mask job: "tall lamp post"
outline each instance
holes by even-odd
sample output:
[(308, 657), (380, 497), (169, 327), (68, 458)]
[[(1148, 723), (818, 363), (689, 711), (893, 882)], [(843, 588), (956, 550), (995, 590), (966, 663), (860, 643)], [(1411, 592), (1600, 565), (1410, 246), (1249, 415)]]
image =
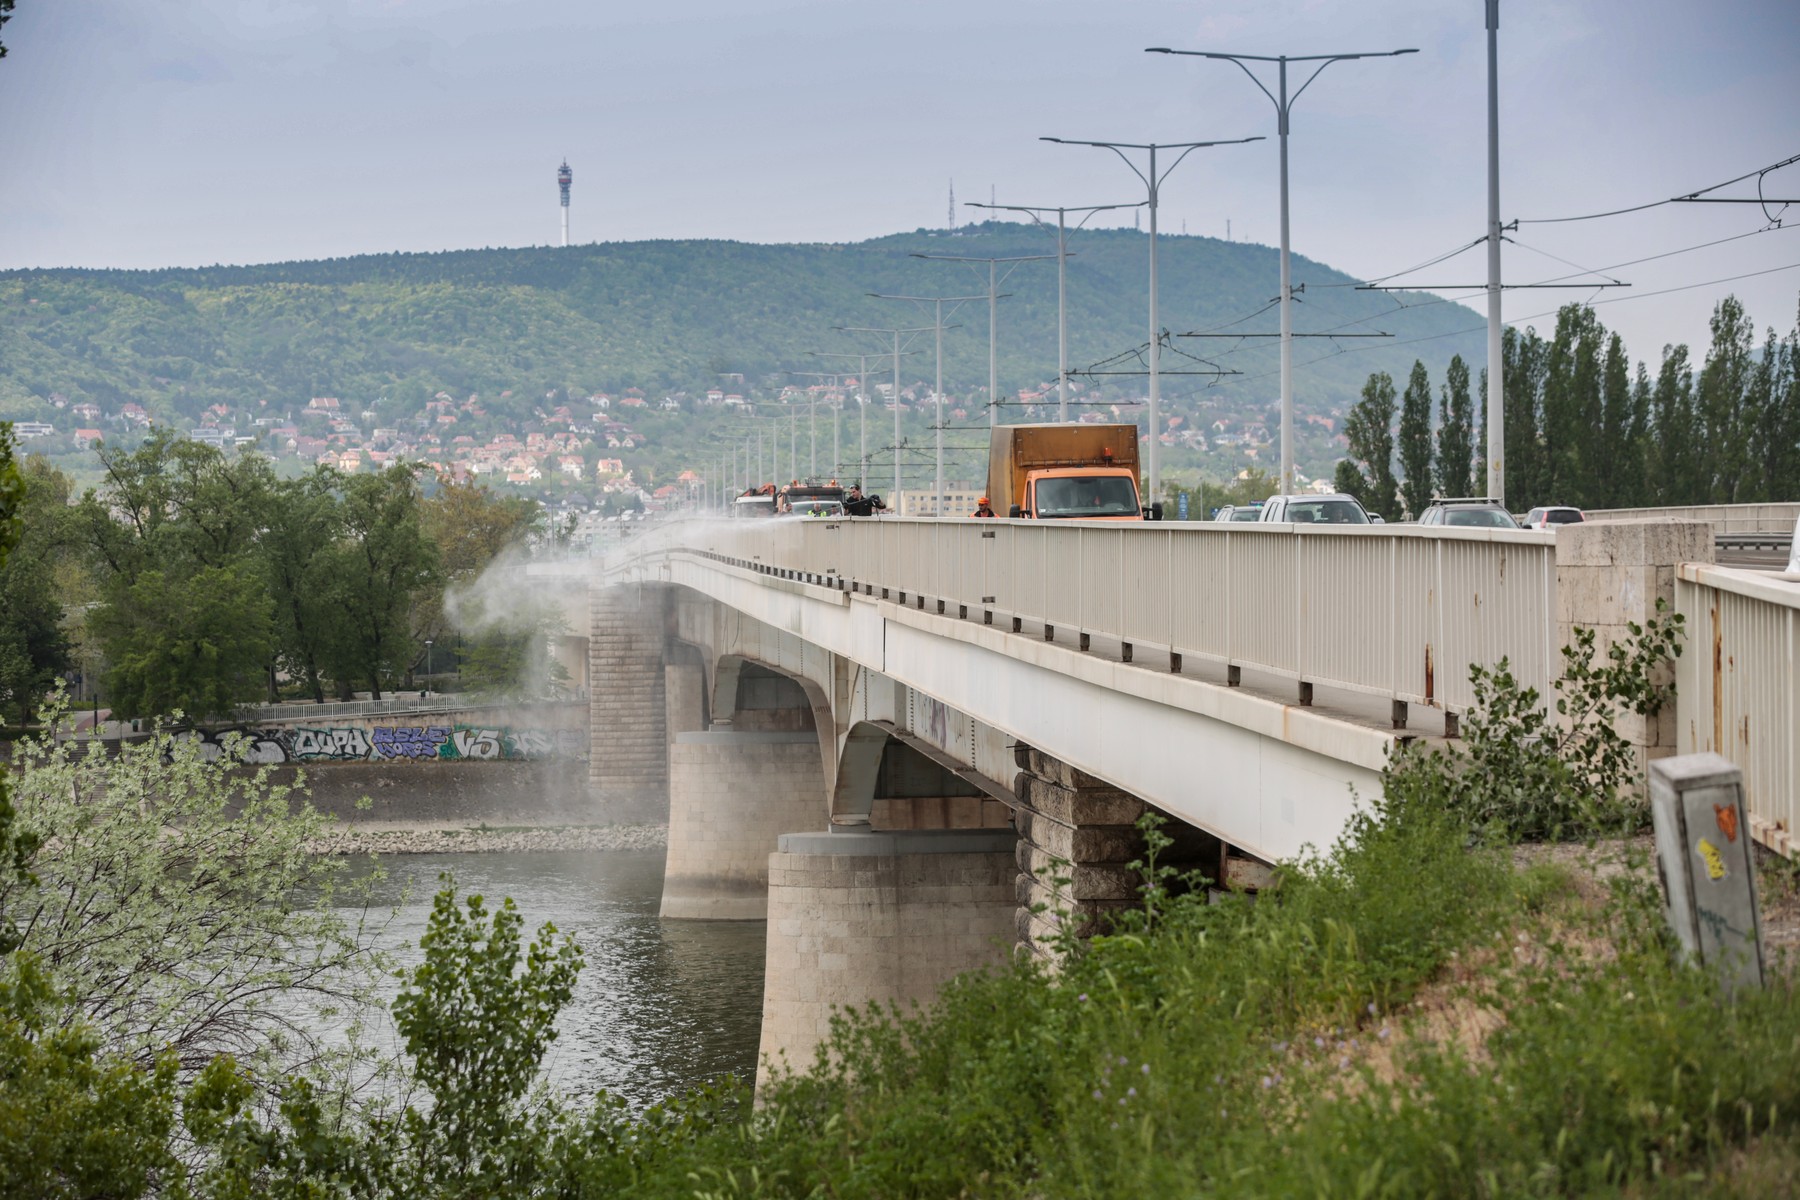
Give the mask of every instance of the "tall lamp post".
[(1068, 422), (1068, 376), (1066, 280), (1067, 236), (1066, 213), (1086, 213), (1075, 227), (1078, 231), (1095, 212), (1142, 207), (1145, 202), (1126, 204), (1062, 207), (987, 204), (966, 201), (966, 206), (997, 211), (1025, 212), (1037, 224), (1048, 226), (1038, 213), (1056, 212), (1058, 301), (1058, 347), (1059, 359), (1058, 382), (1059, 406), (1058, 421)]
[[(1161, 184), (1194, 149), (1259, 141), (1261, 137), (1187, 143), (1139, 144), (1044, 137), (1039, 140), (1058, 144), (1097, 147), (1113, 151), (1146, 186), (1149, 221), (1149, 322), (1150, 328), (1148, 369), (1149, 385), (1149, 440), (1147, 490), (1152, 498), (1160, 494), (1160, 350), (1161, 333), (1158, 307), (1157, 256), (1157, 217)], [(1158, 150), (1180, 150), (1173, 163), (1159, 173), (1157, 163)], [(1126, 150), (1147, 150), (1148, 170), (1141, 170), (1128, 154)]]
[(427, 650), (426, 678), (427, 690), (429, 689), (429, 680), (432, 673), (431, 668), (432, 663), (431, 658), (433, 643), (433, 639), (426, 639), (425, 643)]
[[(1398, 56), (1417, 52), (1416, 48), (1379, 52), (1365, 52), (1307, 56), (1265, 56), (1179, 50), (1154, 46), (1145, 52), (1216, 59), (1235, 63), (1275, 105), (1278, 118), (1280, 192), (1280, 292), (1281, 494), (1293, 492), (1294, 459), (1293, 438), (1292, 351), (1288, 146), (1291, 106), (1324, 69), (1335, 62), (1355, 59)], [(1287, 84), (1289, 63), (1315, 63), (1319, 64), (1290, 97)], [(1277, 64), (1277, 91), (1273, 93), (1247, 64), (1251, 62), (1272, 62)]]
[(979, 295), (940, 297), (933, 297), (868, 293), (871, 298), (911, 301), (917, 303), (931, 303), (934, 307), (934, 328), (936, 343), (936, 375), (934, 388), (936, 439), (936, 485), (934, 501), (934, 515), (940, 518), (944, 515), (944, 439), (942, 373), (943, 359), (944, 303), (951, 303), (956, 306), (984, 298)]
[(894, 449), (895, 459), (893, 491), (897, 505), (902, 482), (901, 433), (901, 423), (899, 403), (900, 385), (900, 360), (902, 353), (901, 334), (911, 335), (933, 330), (933, 326), (896, 328), (890, 327), (834, 327), (835, 331), (850, 333), (874, 333), (892, 336), (892, 397), (894, 408)]
[[(1008, 257), (1004, 258), (944, 255), (912, 253), (910, 257), (926, 260), (971, 263), (986, 263), (988, 270), (989, 337), (989, 407), (990, 427), (997, 423), (998, 394), (997, 367), (997, 302), (1000, 297), (997, 288), (1021, 263), (1047, 260), (1054, 256), (1044, 255)], [(997, 266), (1002, 263), (1012, 264), (1004, 276), (997, 273)]]

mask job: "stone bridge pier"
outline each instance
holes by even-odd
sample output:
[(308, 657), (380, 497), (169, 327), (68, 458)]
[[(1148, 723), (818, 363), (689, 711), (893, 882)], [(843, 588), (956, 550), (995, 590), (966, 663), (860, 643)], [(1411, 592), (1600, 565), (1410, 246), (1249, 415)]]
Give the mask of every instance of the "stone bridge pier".
[[(595, 587), (590, 652), (593, 739), (590, 780), (599, 812), (617, 820), (667, 817), (668, 833), (661, 916), (673, 919), (768, 921), (759, 1079), (772, 1067), (806, 1070), (838, 1010), (927, 1001), (956, 973), (1002, 963), (1022, 947), (1040, 954), (1066, 920), (1080, 937), (1102, 928), (1108, 914), (1136, 903), (1140, 877), (1128, 864), (1144, 855), (1141, 800), (880, 675), (808, 646), (704, 597), (664, 584)], [(1172, 821), (1166, 864), (1221, 879), (1230, 867), (1219, 839)], [(1057, 873), (1072, 880), (1057, 896), (1048, 881)]]

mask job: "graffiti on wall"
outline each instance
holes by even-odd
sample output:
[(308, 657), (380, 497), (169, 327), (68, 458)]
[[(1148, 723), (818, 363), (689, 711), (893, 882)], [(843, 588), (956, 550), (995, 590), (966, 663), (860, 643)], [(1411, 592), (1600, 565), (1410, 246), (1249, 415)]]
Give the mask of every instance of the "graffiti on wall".
[(179, 738), (200, 742), (203, 756), (212, 761), (223, 755), (227, 743), (236, 739), (243, 760), (255, 764), (385, 761), (521, 761), (560, 758), (587, 759), (589, 741), (585, 730), (462, 725), (380, 725), (372, 727), (274, 727), (184, 731)]

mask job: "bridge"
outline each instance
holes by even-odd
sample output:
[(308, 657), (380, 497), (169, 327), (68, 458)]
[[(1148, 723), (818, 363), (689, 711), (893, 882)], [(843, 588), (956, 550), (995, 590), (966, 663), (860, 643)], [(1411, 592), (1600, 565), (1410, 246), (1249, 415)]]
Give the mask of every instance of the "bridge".
[(1688, 621), (1674, 710), (1620, 724), (1643, 758), (1715, 748), (1744, 766), (1754, 836), (1785, 854), (1796, 817), (1800, 715), (1800, 581), (1717, 565), (1712, 520), (1597, 520), (1540, 534), (1444, 528), (902, 520), (674, 521), (605, 559), (592, 572), (590, 789), (617, 814), (668, 811), (665, 917), (769, 920), (763, 1051), (805, 1063), (837, 1004), (928, 998), (944, 978), (1021, 945), (1040, 951), (1060, 922), (1042, 911), (1052, 870), (1066, 878), (1064, 918), (1083, 934), (1135, 899), (1138, 815), (1157, 812), (1174, 838), (1169, 857), (1218, 881), (1255, 886), (1272, 862), (1331, 844), (1399, 741), (1455, 738), (1472, 699), (1467, 668), (1507, 659), (1520, 681), (1547, 694), (1574, 626), (1593, 628), (1604, 647), (1669, 603)]

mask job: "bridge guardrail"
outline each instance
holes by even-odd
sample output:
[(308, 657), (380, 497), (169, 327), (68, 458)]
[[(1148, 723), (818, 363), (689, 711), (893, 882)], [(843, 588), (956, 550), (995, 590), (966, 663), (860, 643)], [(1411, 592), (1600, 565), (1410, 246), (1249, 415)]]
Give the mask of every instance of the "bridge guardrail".
[(1800, 585), (1759, 573), (1697, 564), (1681, 565), (1675, 583), (1676, 610), (1684, 615), (1688, 651), (1677, 660), (1678, 744), (1683, 753), (1712, 750), (1724, 756), (1743, 769), (1746, 806), (1753, 836), (1778, 852), (1791, 854), (1800, 813)]
[(1586, 511), (1588, 521), (1604, 521), (1674, 519), (1702, 520), (1711, 522), (1717, 534), (1789, 533), (1800, 518), (1800, 503), (1790, 502), (1654, 507)]
[(1547, 694), (1558, 664), (1555, 534), (1409, 526), (1333, 526), (975, 521), (884, 518), (837, 521), (701, 522), (668, 529), (656, 548), (695, 550), (765, 569), (846, 582), (945, 602), (947, 611), (989, 612), (1217, 663), (1458, 712), (1472, 705), (1467, 667), (1507, 659), (1520, 682)]

